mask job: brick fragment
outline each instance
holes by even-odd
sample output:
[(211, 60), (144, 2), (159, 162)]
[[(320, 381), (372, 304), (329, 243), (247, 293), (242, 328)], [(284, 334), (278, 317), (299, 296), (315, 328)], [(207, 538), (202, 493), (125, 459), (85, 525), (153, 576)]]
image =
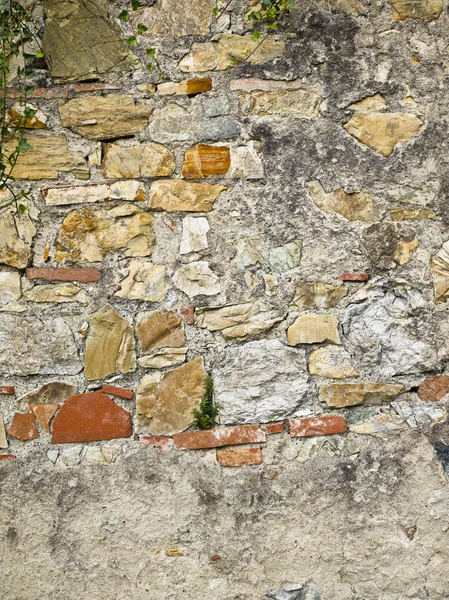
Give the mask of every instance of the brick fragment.
[(52, 443), (57, 444), (107, 440), (130, 437), (132, 433), (131, 416), (129, 412), (116, 405), (110, 397), (101, 392), (92, 392), (90, 393), (73, 395), (64, 403), (54, 419), (52, 431)]
[(40, 425), (48, 432), (50, 432), (50, 422), (59, 407), (59, 403), (50, 403), (48, 404), (31, 404), (30, 407)]
[(193, 325), (195, 320), (194, 315), (194, 306), (192, 305), (186, 305), (188, 306), (183, 306), (180, 308), (180, 312), (181, 316), (186, 324), (191, 325)]
[[(49, 100), (68, 97), (68, 88), (65, 86), (60, 86), (62, 87), (46, 88), (40, 87), (36, 88), (31, 92), (27, 94), (28, 99), (32, 98), (37, 99), (42, 99)], [(7, 98), (18, 98), (20, 94), (18, 90), (14, 88), (7, 88)]]
[(26, 275), (28, 279), (40, 279), (48, 281), (75, 281), (83, 283), (99, 281), (100, 273), (98, 269), (89, 267), (83, 268), (37, 268), (33, 267), (26, 269)]
[(217, 449), (216, 454), (218, 462), (225, 467), (239, 467), (245, 465), (256, 465), (262, 463), (262, 453), (260, 447), (251, 447), (247, 448), (223, 449)]
[(24, 442), (29, 440), (38, 438), (39, 434), (37, 429), (35, 415), (31, 412), (26, 413), (15, 413), (11, 424), (7, 432), (9, 436)]
[(71, 86), (71, 90), (75, 93), (79, 93), (99, 91), (113, 91), (122, 89), (122, 85), (118, 83), (113, 84), (109, 83), (94, 82), (90, 83), (85, 83), (75, 84)]
[(15, 459), (15, 455), (11, 454), (0, 454), (0, 461), (3, 461)]
[(421, 383), (418, 388), (418, 394), (421, 400), (428, 402), (435, 402), (441, 400), (445, 395), (449, 393), (449, 376), (441, 375), (443, 376), (436, 376), (428, 378)]
[(145, 449), (151, 445), (156, 447), (160, 452), (165, 452), (169, 450), (170, 443), (171, 437), (169, 436), (161, 436), (156, 435), (152, 436), (140, 436), (139, 440)]
[(266, 433), (260, 425), (242, 425), (240, 426), (233, 426), (209, 430), (193, 431), (175, 434), (173, 436), (175, 448), (180, 449), (204, 449), (232, 445), (266, 442)]
[(15, 394), (15, 390), (14, 386), (0, 386), (0, 395), (13, 395)]
[(284, 422), (280, 423), (277, 423), (267, 424), (263, 426), (267, 434), (274, 434), (283, 433), (285, 430), (285, 426)]
[(311, 417), (296, 419), (292, 419), (288, 421), (291, 437), (308, 437), (335, 434), (346, 432), (347, 428), (345, 419), (340, 416), (324, 416), (320, 417)]
[(369, 279), (369, 275), (365, 273), (350, 273), (346, 272), (341, 275), (340, 279), (343, 281), (366, 281)]
[(127, 400), (131, 400), (133, 398), (134, 392), (133, 390), (129, 390), (124, 388), (114, 386), (106, 384), (103, 384), (102, 388), (102, 392), (116, 396)]

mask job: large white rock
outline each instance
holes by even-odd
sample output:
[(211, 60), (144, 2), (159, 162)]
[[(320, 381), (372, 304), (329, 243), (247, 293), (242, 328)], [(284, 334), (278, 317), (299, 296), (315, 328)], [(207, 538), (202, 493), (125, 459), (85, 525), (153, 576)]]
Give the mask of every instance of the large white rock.
[(304, 351), (285, 346), (278, 340), (259, 340), (236, 346), (229, 346), (224, 352), (213, 371), (215, 398), (220, 408), (220, 421), (225, 424), (269, 422), (309, 413), (309, 395), (308, 376)]
[(207, 232), (211, 229), (210, 228), (207, 218), (203, 217), (185, 217), (183, 220), (183, 228), (182, 237), (180, 245), (180, 254), (187, 254), (191, 252), (196, 252), (208, 248)]
[(181, 290), (190, 297), (194, 297), (198, 295), (204, 295), (209, 296), (219, 294), (221, 290), (220, 285), (219, 277), (209, 268), (209, 264), (205, 261), (199, 261), (181, 266), (173, 275), (173, 282), (176, 287)]

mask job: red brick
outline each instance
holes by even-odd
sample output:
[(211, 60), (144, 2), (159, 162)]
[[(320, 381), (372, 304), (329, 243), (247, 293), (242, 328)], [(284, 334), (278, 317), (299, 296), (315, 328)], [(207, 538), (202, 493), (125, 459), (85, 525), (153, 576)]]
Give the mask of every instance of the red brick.
[(346, 432), (347, 428), (345, 419), (340, 416), (324, 416), (320, 417), (310, 417), (298, 419), (293, 419), (288, 421), (291, 437), (308, 437), (335, 434)]
[(209, 430), (193, 431), (175, 434), (173, 436), (174, 444), (176, 449), (204, 449), (232, 445), (266, 442), (266, 434), (260, 425), (242, 425), (240, 426), (233, 426)]
[(50, 422), (59, 407), (59, 403), (50, 403), (48, 404), (31, 404), (30, 407), (40, 425), (48, 432), (50, 432)]
[(142, 445), (146, 448), (151, 445), (156, 447), (160, 452), (165, 452), (169, 450), (170, 441), (172, 436), (161, 436), (155, 435), (153, 436), (140, 436), (139, 440)]
[(445, 395), (449, 393), (449, 376), (442, 375), (428, 378), (421, 383), (418, 388), (418, 394), (421, 400), (428, 402), (433, 402), (441, 400)]
[(27, 413), (15, 413), (11, 424), (7, 432), (9, 436), (24, 442), (28, 440), (39, 438), (39, 434), (37, 429), (35, 415), (31, 412)]
[(343, 275), (339, 278), (343, 281), (356, 281), (354, 282), (361, 281), (366, 281), (369, 279), (369, 275), (365, 273), (343, 273)]
[[(65, 85), (60, 87), (48, 88), (37, 88), (27, 95), (27, 98), (44, 99), (48, 100), (68, 97), (68, 89)], [(7, 96), (10, 98), (17, 98), (19, 94), (18, 90), (14, 88), (7, 88)]]
[(129, 412), (116, 405), (110, 397), (101, 392), (92, 392), (90, 393), (72, 395), (61, 407), (53, 422), (52, 435), (52, 443), (57, 444), (107, 440), (130, 437), (132, 433), (131, 416)]
[(98, 91), (107, 91), (122, 90), (122, 85), (117, 83), (115, 84), (96, 82), (91, 83), (85, 83), (75, 84), (71, 86), (71, 90), (75, 93), (91, 92)]
[(0, 386), (0, 395), (13, 395), (15, 394), (15, 390), (14, 386)]
[(217, 449), (216, 454), (218, 462), (225, 467), (239, 467), (245, 465), (256, 465), (262, 463), (262, 453), (260, 447), (252, 447), (246, 448), (221, 449)]
[(267, 434), (274, 434), (283, 433), (285, 430), (285, 425), (282, 421), (282, 423), (278, 423), (266, 424), (263, 426)]
[(15, 459), (15, 455), (9, 454), (0, 454), (0, 461), (10, 460)]
[(26, 268), (26, 275), (28, 279), (42, 279), (48, 281), (75, 281), (83, 283), (99, 281), (100, 273), (99, 269), (86, 267), (87, 268)]
[(134, 394), (133, 390), (129, 390), (124, 388), (113, 386), (107, 384), (103, 384), (102, 392), (116, 396), (124, 399), (131, 400)]
[(180, 308), (180, 312), (181, 316), (185, 323), (189, 325), (193, 325), (194, 323), (194, 306), (192, 305), (186, 305), (188, 306), (183, 306)]

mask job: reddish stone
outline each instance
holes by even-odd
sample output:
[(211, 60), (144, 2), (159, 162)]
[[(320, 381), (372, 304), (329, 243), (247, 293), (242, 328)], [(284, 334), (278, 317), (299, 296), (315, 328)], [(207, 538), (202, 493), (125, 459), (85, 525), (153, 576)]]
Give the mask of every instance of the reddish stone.
[(15, 388), (12, 386), (0, 386), (0, 395), (14, 395), (15, 393)]
[(283, 433), (285, 430), (285, 425), (282, 421), (282, 423), (279, 423), (267, 424), (263, 426), (267, 434), (274, 434)]
[(221, 556), (217, 555), (212, 555), (211, 557), (211, 561), (215, 562), (221, 560)]
[(15, 459), (15, 455), (9, 454), (0, 454), (0, 461), (10, 460)]
[(122, 86), (119, 84), (102, 83), (98, 82), (91, 83), (85, 83), (75, 84), (71, 86), (72, 91), (75, 93), (91, 92), (98, 91), (108, 91), (121, 90)]
[(339, 278), (343, 281), (366, 281), (369, 279), (369, 275), (365, 273), (343, 273), (343, 275)]
[(201, 449), (212, 448), (230, 445), (234, 445), (264, 442), (266, 441), (266, 434), (260, 425), (243, 425), (239, 426), (233, 426), (209, 430), (193, 431), (175, 434), (173, 436), (175, 448), (180, 449)]
[(340, 416), (324, 416), (320, 417), (310, 417), (298, 419), (293, 419), (288, 421), (291, 437), (309, 437), (342, 433), (346, 432), (347, 428), (345, 419)]
[[(31, 92), (27, 94), (27, 98), (51, 99), (64, 98), (68, 98), (68, 88), (65, 86), (61, 87), (49, 88), (36, 88)], [(20, 92), (14, 88), (7, 88), (7, 96), (10, 98), (17, 98), (20, 96)]]
[(245, 465), (256, 465), (262, 463), (262, 453), (260, 447), (251, 447), (247, 448), (223, 449), (217, 449), (216, 454), (218, 462), (225, 467), (239, 467)]
[(139, 440), (142, 445), (146, 448), (151, 445), (156, 447), (160, 452), (165, 452), (169, 450), (169, 448), (171, 437), (169, 436), (161, 436), (156, 435), (152, 436), (140, 436)]
[(37, 429), (35, 415), (31, 412), (26, 413), (15, 413), (11, 424), (7, 432), (9, 436), (18, 439), (23, 442), (33, 439), (38, 438), (39, 434)]
[(418, 388), (418, 394), (421, 400), (428, 402), (433, 402), (441, 400), (445, 395), (449, 393), (449, 376), (442, 375), (428, 378), (421, 383)]
[(48, 432), (50, 432), (50, 422), (59, 407), (59, 403), (51, 403), (49, 404), (31, 404), (30, 407), (40, 425)]
[(194, 306), (192, 305), (186, 305), (188, 306), (183, 306), (180, 308), (180, 312), (181, 316), (186, 324), (191, 325), (195, 324), (194, 323)]
[(63, 404), (53, 422), (52, 435), (52, 443), (57, 444), (107, 440), (130, 437), (132, 433), (131, 416), (129, 412), (116, 405), (110, 397), (101, 392), (92, 392), (90, 393), (73, 395)]
[(113, 386), (107, 384), (103, 384), (102, 392), (116, 396), (127, 400), (131, 400), (133, 398), (134, 392), (130, 390), (124, 388)]
[(84, 283), (98, 281), (100, 276), (100, 271), (95, 268), (26, 268), (26, 275), (28, 279), (42, 279), (48, 281), (76, 281)]

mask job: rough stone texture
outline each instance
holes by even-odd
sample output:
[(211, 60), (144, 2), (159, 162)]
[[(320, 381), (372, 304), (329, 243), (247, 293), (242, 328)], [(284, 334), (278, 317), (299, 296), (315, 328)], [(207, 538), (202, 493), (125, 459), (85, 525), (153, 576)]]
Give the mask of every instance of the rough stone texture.
[(290, 305), (290, 310), (302, 311), (312, 309), (332, 308), (338, 305), (341, 299), (345, 297), (348, 289), (344, 286), (335, 286), (319, 282), (315, 282), (311, 283), (303, 281), (297, 281), (295, 294)]
[(286, 347), (277, 340), (260, 340), (237, 346), (229, 346), (213, 370), (215, 398), (220, 407), (220, 421), (225, 424), (234, 423), (253, 423), (280, 420), (296, 414), (308, 406), (309, 395), (308, 376), (306, 368), (304, 351)]
[[(132, 201), (145, 200), (145, 190), (141, 182), (135, 181), (122, 181), (108, 184), (101, 184), (70, 187), (65, 187), (47, 188), (43, 190), (45, 198), (46, 205), (63, 205), (80, 204), (98, 202), (104, 202), (110, 200), (121, 200)], [(136, 176), (141, 176), (139, 171)]]
[(255, 92), (251, 94), (245, 94), (240, 97), (241, 106), (244, 114), (254, 114), (260, 117), (269, 115), (284, 116), (289, 116), (293, 118), (309, 119), (317, 116), (320, 104), (324, 100), (318, 93), (301, 90), (290, 90), (283, 92)]
[(25, 268), (28, 264), (32, 255), (31, 248), (32, 242), (37, 230), (35, 225), (28, 212), (23, 214), (19, 213), (9, 206), (0, 211), (1, 226), (0, 231), (0, 264), (4, 264), (18, 268)]
[(200, 261), (184, 265), (177, 270), (173, 276), (173, 284), (191, 298), (200, 295), (204, 295), (209, 296), (219, 294), (221, 290), (218, 276), (210, 269), (209, 264), (205, 261)]
[(182, 321), (173, 311), (167, 310), (159, 310), (155, 311), (138, 313), (136, 321), (136, 331), (142, 353), (147, 353), (155, 349), (166, 347), (174, 348), (178, 348), (185, 345), (186, 340)]
[(186, 346), (181, 348), (165, 348), (155, 351), (150, 355), (144, 356), (138, 359), (138, 364), (144, 368), (158, 369), (180, 365), (186, 360), (186, 356), (188, 349)]
[(387, 402), (392, 400), (405, 391), (404, 386), (398, 384), (364, 383), (333, 383), (320, 387), (320, 399), (333, 407), (339, 407), (354, 406), (362, 403)]
[(449, 242), (445, 242), (439, 250), (436, 255), (431, 257), (430, 266), (434, 282), (435, 296), (435, 303), (441, 303), (446, 302), (449, 297)]
[(187, 182), (176, 180), (158, 181), (153, 183), (151, 187), (151, 194), (150, 207), (153, 209), (162, 209), (168, 212), (179, 211), (198, 212), (196, 211), (207, 212), (212, 210), (215, 201), (221, 193), (228, 188), (218, 184), (199, 183)]
[[(208, 77), (203, 78), (198, 78), (185, 80), (177, 83), (171, 82), (162, 83), (157, 86), (157, 91), (160, 96), (171, 95), (193, 95), (209, 91), (212, 89), (212, 80)], [(214, 115), (205, 115), (208, 116), (216, 116)]]
[(166, 285), (165, 281), (166, 273), (166, 267), (162, 265), (157, 265), (147, 261), (131, 260), (127, 266), (128, 274), (124, 279), (120, 281), (119, 288), (114, 294), (115, 297), (131, 300), (143, 300), (153, 302), (160, 302), (165, 298), (166, 292)]
[(392, 15), (395, 20), (413, 19), (428, 20), (438, 19), (444, 7), (444, 2), (441, 0), (390, 0), (392, 7)]
[(203, 144), (199, 144), (189, 149), (186, 153), (182, 171), (182, 176), (187, 179), (197, 179), (209, 176), (216, 176), (225, 175), (228, 171), (231, 165), (231, 156), (229, 147), (223, 146), (208, 146)]
[(141, 379), (136, 396), (136, 419), (139, 432), (148, 432), (154, 434), (166, 434), (187, 429), (193, 420), (192, 409), (198, 407), (204, 392), (204, 381), (206, 374), (202, 357), (198, 357), (193, 360), (173, 370), (163, 373), (157, 372), (151, 375), (146, 375)]
[(195, 4), (193, 9), (190, 0), (178, 0), (174, 3), (169, 0), (158, 0), (153, 6), (141, 8), (135, 15), (135, 19), (136, 23), (142, 23), (149, 28), (144, 35), (153, 36), (158, 36), (170, 34), (176, 37), (180, 36), (205, 35), (208, 31), (208, 26), (211, 19), (214, 6), (214, 0), (198, 0)]
[[(69, 2), (61, 2), (57, 0), (45, 0), (44, 5), (46, 17), (46, 23), (45, 32), (42, 44), (43, 51), (50, 67), (52, 76), (57, 82), (81, 81), (100, 76), (111, 71), (126, 71), (132, 67), (136, 68), (139, 63), (138, 59), (129, 50), (120, 34), (120, 28), (108, 20), (107, 5), (103, 0), (77, 0)], [(99, 38), (102, 43), (98, 43)]]
[(24, 411), (28, 410), (32, 405), (35, 406), (43, 404), (57, 404), (65, 402), (76, 390), (76, 386), (69, 383), (56, 381), (45, 384), (39, 388), (28, 393), (21, 397), (17, 401), (17, 406), (19, 410)]
[(373, 265), (381, 269), (392, 269), (405, 264), (412, 258), (414, 252), (418, 246), (418, 238), (416, 229), (410, 226), (394, 223), (384, 223), (374, 224), (365, 229), (363, 233), (363, 241), (369, 253)]
[(0, 415), (0, 449), (4, 449), (8, 448), (8, 443), (4, 426), (3, 418)]
[(449, 392), (449, 376), (443, 374), (442, 376), (430, 377), (420, 384), (418, 388), (418, 394), (422, 401), (433, 402), (442, 400)]
[(11, 307), (15, 306), (17, 300), (19, 300), (22, 294), (20, 273), (11, 271), (0, 271), (0, 311), (7, 310), (11, 310)]
[(325, 347), (316, 349), (310, 354), (308, 362), (308, 369), (310, 374), (335, 379), (342, 379), (350, 377), (358, 377), (359, 374), (353, 366), (350, 355), (344, 348), (330, 345)]
[(103, 175), (107, 178), (123, 178), (170, 176), (176, 168), (174, 156), (171, 151), (161, 144), (152, 143), (123, 147), (115, 144), (107, 144), (105, 151), (102, 166)]
[(339, 214), (350, 221), (364, 220), (365, 221), (375, 221), (378, 217), (378, 213), (373, 198), (369, 195), (365, 193), (355, 193), (349, 194), (342, 187), (330, 193), (326, 193), (319, 181), (311, 181), (306, 184), (306, 188), (317, 207), (329, 214)]
[(46, 303), (53, 302), (57, 303), (76, 302), (84, 305), (88, 304), (89, 298), (86, 292), (74, 284), (68, 283), (60, 283), (62, 284), (46, 285), (40, 285), (36, 286), (24, 293), (23, 297), (25, 301), (33, 302)]
[(338, 322), (335, 316), (331, 315), (323, 315), (315, 313), (299, 316), (296, 320), (288, 329), (287, 333), (288, 345), (295, 346), (301, 344), (311, 344), (315, 343), (328, 342), (338, 344), (342, 344), (338, 332)]
[(183, 220), (183, 227), (182, 236), (179, 253), (181, 254), (188, 254), (192, 252), (197, 252), (208, 248), (207, 234), (210, 229), (208, 220), (204, 217), (185, 217)]
[(56, 248), (56, 261), (61, 262), (67, 259), (74, 263), (84, 263), (101, 261), (104, 255), (109, 252), (120, 249), (123, 255), (128, 257), (147, 256), (151, 254), (155, 241), (152, 225), (153, 218), (150, 214), (131, 204), (124, 204), (109, 208), (101, 208), (93, 206), (88, 206), (72, 211), (64, 218), (55, 244)]
[(128, 373), (134, 371), (136, 367), (135, 344), (133, 330), (129, 322), (109, 305), (105, 305), (101, 310), (91, 316), (90, 320), (84, 360), (84, 372), (86, 379), (103, 379), (108, 375), (115, 373)]

